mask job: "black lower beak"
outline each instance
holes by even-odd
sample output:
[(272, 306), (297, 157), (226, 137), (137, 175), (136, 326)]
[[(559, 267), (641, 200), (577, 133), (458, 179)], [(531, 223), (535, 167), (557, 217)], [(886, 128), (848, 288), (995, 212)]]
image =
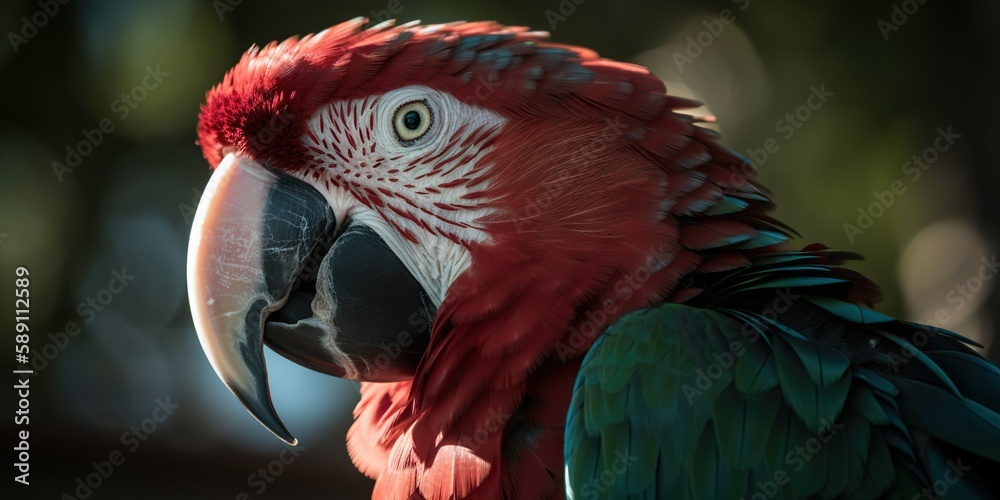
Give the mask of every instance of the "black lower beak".
[(302, 274), (303, 285), (291, 294), (285, 306), (271, 315), (265, 325), (264, 340), (267, 345), (290, 360), (317, 371), (349, 379), (377, 382), (405, 380), (412, 377), (427, 345), (435, 309), (419, 284), (381, 238), (372, 229), (359, 225), (351, 225), (337, 236), (314, 276), (308, 271)]
[(338, 233), (337, 220), (324, 196), (309, 184), (282, 173), (276, 174), (252, 162), (229, 154), (217, 168), (200, 203), (192, 231), (188, 261), (189, 299), (195, 324), (203, 349), (219, 376), (256, 419), (287, 443), (296, 442), (277, 416), (270, 399), (262, 347), (265, 342), (276, 351), (299, 364), (332, 375), (367, 381), (387, 381), (411, 378), (428, 342), (434, 309), (423, 289), (389, 247), (371, 229), (353, 223)]

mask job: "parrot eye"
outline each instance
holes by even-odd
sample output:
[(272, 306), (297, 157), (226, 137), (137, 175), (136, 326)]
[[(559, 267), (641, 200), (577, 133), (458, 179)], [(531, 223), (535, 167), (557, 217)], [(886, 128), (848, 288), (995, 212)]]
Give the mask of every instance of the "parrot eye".
[(425, 101), (413, 101), (404, 104), (397, 108), (394, 114), (393, 121), (396, 134), (399, 140), (406, 146), (412, 145), (418, 139), (426, 134), (433, 122), (433, 114)]

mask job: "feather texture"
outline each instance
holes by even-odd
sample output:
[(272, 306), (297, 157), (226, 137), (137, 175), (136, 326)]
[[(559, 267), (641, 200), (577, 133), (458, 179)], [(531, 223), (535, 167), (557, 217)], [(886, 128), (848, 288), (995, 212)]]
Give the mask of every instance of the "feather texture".
[[(963, 498), (990, 498), (998, 492), (993, 470), (1000, 466), (1000, 415), (997, 404), (1000, 370), (969, 349), (963, 339), (942, 330), (935, 330), (932, 344), (925, 341), (928, 331), (843, 300), (854, 293), (850, 281), (829, 279), (831, 263), (843, 256), (816, 249), (760, 256), (750, 267), (723, 274), (688, 304), (662, 304), (624, 316), (597, 340), (581, 366), (567, 420), (565, 449), (569, 496), (612, 498), (733, 498), (758, 494), (771, 498), (850, 498), (913, 497), (945, 484)], [(667, 469), (655, 479), (636, 484), (622, 480), (608, 449), (633, 457), (658, 456)], [(625, 439), (621, 426), (632, 420), (651, 420), (659, 430), (652, 439)], [(620, 393), (644, 394), (640, 404), (630, 404), (628, 416), (604, 408), (621, 406)], [(658, 390), (646, 388), (652, 379)]]

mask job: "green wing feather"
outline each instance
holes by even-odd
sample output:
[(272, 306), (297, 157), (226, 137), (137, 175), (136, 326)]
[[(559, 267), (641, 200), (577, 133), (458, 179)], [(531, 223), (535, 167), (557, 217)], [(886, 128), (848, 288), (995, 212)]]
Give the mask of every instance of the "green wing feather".
[(565, 446), (567, 495), (572, 498), (912, 498), (945, 486), (958, 498), (993, 498), (1000, 490), (1000, 369), (967, 347), (965, 338), (945, 330), (899, 321), (844, 299), (851, 281), (833, 269), (830, 256), (850, 259), (850, 254), (806, 251), (762, 255), (752, 267), (730, 272), (706, 286), (704, 294), (685, 304), (665, 303), (624, 316), (598, 338), (581, 365), (567, 419)]

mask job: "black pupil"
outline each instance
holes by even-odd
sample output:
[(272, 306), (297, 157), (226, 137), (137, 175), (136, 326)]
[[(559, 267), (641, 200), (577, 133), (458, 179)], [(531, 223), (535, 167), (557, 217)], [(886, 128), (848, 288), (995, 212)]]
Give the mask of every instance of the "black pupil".
[(416, 130), (420, 127), (421, 121), (421, 117), (419, 112), (411, 110), (404, 115), (403, 120), (403, 125), (409, 130)]

